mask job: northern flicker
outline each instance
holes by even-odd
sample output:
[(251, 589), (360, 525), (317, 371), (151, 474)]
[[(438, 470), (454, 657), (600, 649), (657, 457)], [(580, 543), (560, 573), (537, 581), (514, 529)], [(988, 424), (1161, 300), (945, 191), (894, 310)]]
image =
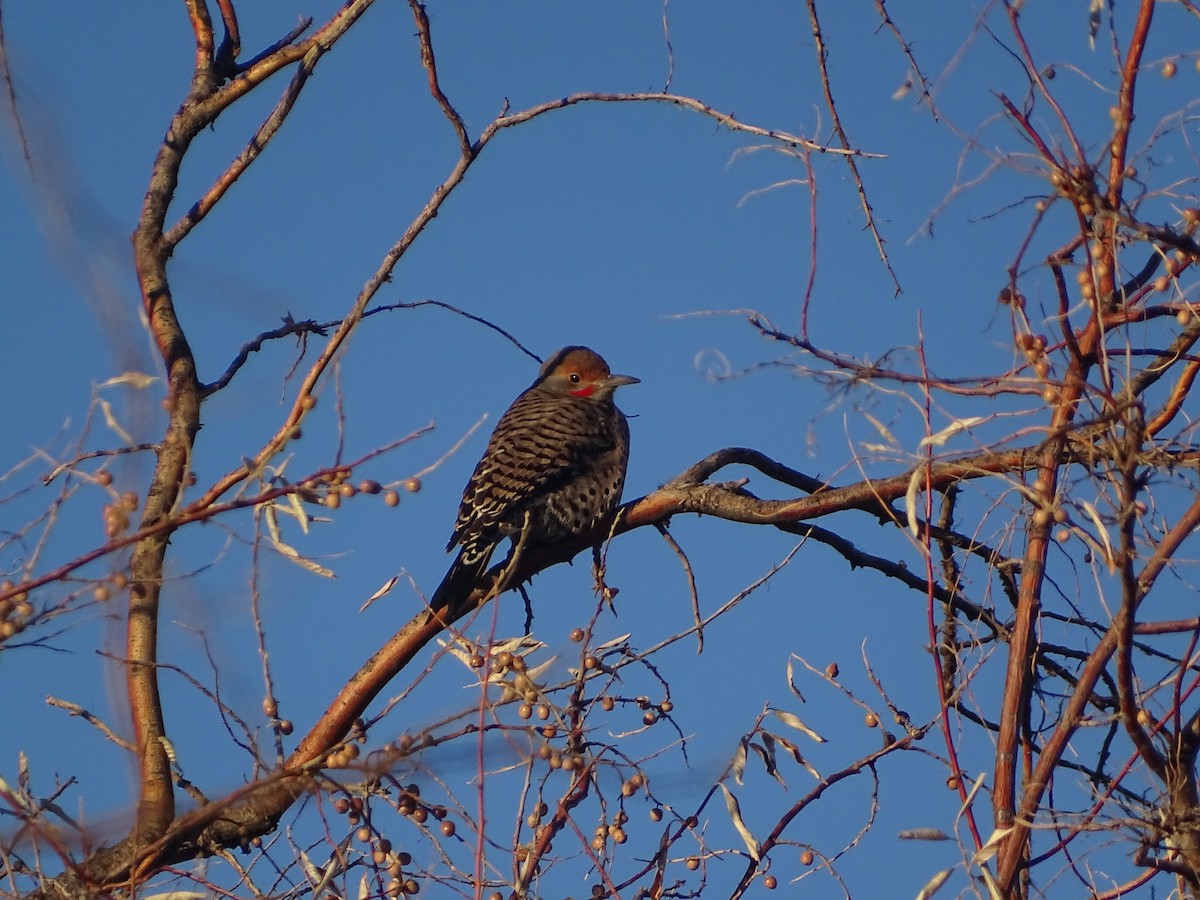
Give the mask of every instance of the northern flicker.
[(640, 381), (635, 377), (612, 374), (605, 360), (587, 347), (569, 346), (557, 351), (542, 366), (535, 382), (518, 397), (500, 419), (464, 491), (448, 550), (458, 549), (456, 557), (430, 601), (432, 609), (448, 608), (452, 613), (463, 604), (485, 570), (498, 544), (506, 538), (526, 548), (588, 531), (614, 509), (620, 501), (628, 462), (629, 432), (627, 420), (612, 400), (616, 388)]

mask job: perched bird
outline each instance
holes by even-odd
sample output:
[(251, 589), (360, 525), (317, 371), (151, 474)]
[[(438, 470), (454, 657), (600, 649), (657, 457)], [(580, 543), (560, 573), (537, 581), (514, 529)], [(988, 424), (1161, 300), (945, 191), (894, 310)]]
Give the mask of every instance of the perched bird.
[(458, 549), (456, 557), (430, 601), (431, 608), (457, 610), (465, 602), (486, 568), (498, 544), (506, 538), (525, 548), (586, 532), (595, 526), (619, 504), (626, 473), (629, 448), (629, 428), (625, 417), (612, 400), (616, 388), (640, 381), (635, 377), (612, 374), (605, 360), (585, 346), (567, 346), (543, 363), (536, 381), (518, 397), (500, 419), (464, 491), (448, 550)]

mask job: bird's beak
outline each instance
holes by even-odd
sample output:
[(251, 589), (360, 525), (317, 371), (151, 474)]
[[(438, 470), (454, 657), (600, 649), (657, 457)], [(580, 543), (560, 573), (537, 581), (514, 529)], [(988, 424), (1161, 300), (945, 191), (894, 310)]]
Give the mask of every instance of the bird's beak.
[(613, 388), (639, 383), (640, 379), (628, 375), (612, 374), (605, 381), (605, 385)]

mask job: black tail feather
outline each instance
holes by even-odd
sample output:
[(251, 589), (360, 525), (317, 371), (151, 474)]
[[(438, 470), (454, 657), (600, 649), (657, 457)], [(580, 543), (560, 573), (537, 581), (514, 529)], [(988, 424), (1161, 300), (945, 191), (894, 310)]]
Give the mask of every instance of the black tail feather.
[(454, 614), (463, 607), (486, 570), (496, 547), (496, 542), (470, 540), (459, 549), (456, 557), (429, 601), (432, 610), (447, 609), (450, 614)]

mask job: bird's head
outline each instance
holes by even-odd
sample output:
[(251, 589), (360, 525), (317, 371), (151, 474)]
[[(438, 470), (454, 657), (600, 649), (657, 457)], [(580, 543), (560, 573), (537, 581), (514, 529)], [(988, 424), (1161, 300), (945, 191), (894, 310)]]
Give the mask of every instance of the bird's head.
[(541, 386), (556, 393), (597, 400), (610, 397), (617, 387), (640, 382), (637, 378), (625, 375), (612, 374), (605, 360), (589, 348), (578, 346), (568, 346), (558, 351), (545, 361), (539, 373), (539, 382)]

